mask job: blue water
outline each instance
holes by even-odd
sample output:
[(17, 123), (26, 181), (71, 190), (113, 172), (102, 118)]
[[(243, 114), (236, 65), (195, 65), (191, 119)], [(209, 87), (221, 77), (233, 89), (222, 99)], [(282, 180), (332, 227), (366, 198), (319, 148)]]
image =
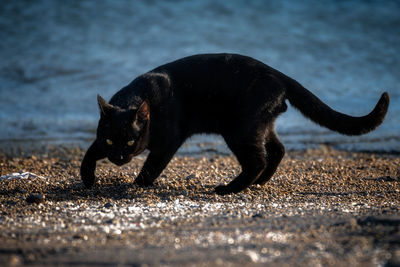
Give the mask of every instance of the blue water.
[[(376, 132), (360, 137), (345, 137), (314, 125), (292, 108), (277, 121), (277, 130), (288, 148), (301, 148), (323, 144), (329, 144), (339, 148), (357, 150), (400, 151), (400, 1), (394, 1), (189, 1), (3, 1), (0, 5), (0, 142), (45, 140), (59, 142), (88, 141), (94, 138), (94, 133), (99, 115), (96, 100), (97, 93), (108, 99), (119, 89), (141, 74), (161, 64), (192, 54), (214, 52), (233, 52), (252, 56), (276, 68), (299, 81), (335, 109), (353, 115), (363, 115), (371, 110), (383, 91), (388, 91), (391, 97), (391, 106), (385, 122)], [(180, 152), (194, 152), (208, 150), (226, 151), (222, 140), (215, 136), (195, 136), (182, 148)]]

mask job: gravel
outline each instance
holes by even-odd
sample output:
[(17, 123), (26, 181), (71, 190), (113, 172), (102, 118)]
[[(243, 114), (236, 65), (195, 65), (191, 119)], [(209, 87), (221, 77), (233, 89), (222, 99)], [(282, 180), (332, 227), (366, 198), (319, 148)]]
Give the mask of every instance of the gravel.
[(209, 155), (205, 157), (175, 157), (152, 187), (140, 188), (132, 184), (143, 163), (144, 157), (135, 158), (131, 163), (119, 168), (104, 160), (99, 162), (97, 170), (98, 181), (93, 189), (86, 190), (80, 181), (79, 168), (84, 151), (78, 148), (56, 149), (31, 155), (0, 153), (0, 265), (42, 266), (47, 265), (69, 266), (108, 265), (132, 266), (153, 265), (183, 266), (188, 265), (222, 265), (239, 266), (272, 264), (305, 266), (326, 265), (379, 265), (394, 266), (400, 264), (400, 160), (398, 155), (344, 152), (327, 147), (312, 150), (288, 152), (273, 179), (264, 186), (254, 186), (237, 195), (217, 196), (212, 189), (220, 183), (227, 183), (240, 172), (240, 167), (233, 156)]

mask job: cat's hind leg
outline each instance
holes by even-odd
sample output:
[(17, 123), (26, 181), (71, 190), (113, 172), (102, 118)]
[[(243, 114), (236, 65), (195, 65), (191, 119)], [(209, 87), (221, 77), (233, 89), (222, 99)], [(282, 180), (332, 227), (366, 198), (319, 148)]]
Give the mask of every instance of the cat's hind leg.
[(266, 167), (266, 153), (264, 145), (264, 134), (258, 134), (266, 131), (257, 131), (252, 133), (247, 132), (242, 134), (235, 133), (235, 134), (224, 135), (224, 138), (228, 146), (235, 155), (242, 167), (242, 172), (233, 180), (227, 185), (220, 185), (215, 188), (216, 193), (220, 195), (224, 195), (232, 193), (237, 193), (245, 189), (252, 184), (259, 177)]
[(272, 124), (268, 129), (265, 139), (266, 159), (266, 167), (262, 173), (254, 183), (255, 184), (263, 185), (271, 179), (281, 161), (285, 154), (285, 149), (282, 143), (278, 139), (274, 130)]

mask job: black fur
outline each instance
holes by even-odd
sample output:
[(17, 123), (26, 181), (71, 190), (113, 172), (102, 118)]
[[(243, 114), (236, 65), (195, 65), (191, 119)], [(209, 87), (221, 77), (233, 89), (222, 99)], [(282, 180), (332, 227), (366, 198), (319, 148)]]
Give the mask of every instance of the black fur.
[(87, 151), (81, 166), (81, 175), (86, 188), (94, 185), (96, 161), (106, 157), (118, 166), (129, 162), (131, 158), (147, 148), (150, 152), (135, 182), (140, 185), (151, 185), (167, 165), (177, 150), (187, 138), (196, 133), (214, 133), (221, 134), (241, 165), (243, 170), (230, 184), (217, 186), (215, 190), (219, 194), (238, 193), (253, 184), (264, 184), (272, 177), (284, 155), (285, 151), (274, 131), (274, 120), (287, 109), (286, 99), (306, 116), (315, 122), (334, 131), (349, 135), (359, 135), (373, 130), (382, 123), (389, 105), (389, 94), (383, 93), (372, 113), (362, 117), (353, 117), (334, 111), (297, 82), (265, 64), (249, 57), (233, 54), (206, 54), (187, 57), (161, 66), (137, 78), (114, 95), (108, 103), (98, 95), (101, 116), (97, 131), (97, 138)]

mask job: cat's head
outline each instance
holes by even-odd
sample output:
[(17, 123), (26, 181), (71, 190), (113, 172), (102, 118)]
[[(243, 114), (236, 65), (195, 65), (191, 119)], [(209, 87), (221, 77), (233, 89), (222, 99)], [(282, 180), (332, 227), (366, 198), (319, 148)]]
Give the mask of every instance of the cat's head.
[(98, 102), (101, 114), (97, 130), (97, 141), (103, 148), (107, 155), (107, 158), (113, 163), (120, 166), (129, 162), (133, 156), (137, 155), (144, 151), (147, 147), (150, 116), (150, 112), (148, 102), (144, 101), (137, 107), (131, 107), (127, 109), (121, 109), (120, 107), (114, 106), (108, 103), (98, 94)]

